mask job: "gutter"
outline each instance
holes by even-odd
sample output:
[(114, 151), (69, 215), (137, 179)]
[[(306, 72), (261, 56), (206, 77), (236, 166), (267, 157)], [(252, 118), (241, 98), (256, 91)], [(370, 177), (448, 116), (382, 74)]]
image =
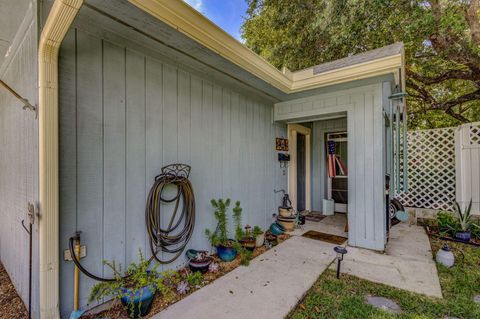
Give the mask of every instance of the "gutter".
[(40, 319), (53, 319), (60, 318), (59, 311), (59, 181), (58, 177), (59, 167), (58, 151), (59, 147), (58, 130), (58, 55), (60, 46), (75, 17), (83, 3), (83, 0), (55, 0), (42, 31), (40, 38), (38, 53), (39, 99), (38, 113), (39, 117), (39, 204), (40, 208), (39, 215), (39, 267)]

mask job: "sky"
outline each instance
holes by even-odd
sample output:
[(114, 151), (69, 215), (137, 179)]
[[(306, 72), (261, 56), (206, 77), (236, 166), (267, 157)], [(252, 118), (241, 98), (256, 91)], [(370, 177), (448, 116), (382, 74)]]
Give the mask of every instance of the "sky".
[(243, 42), (240, 36), (240, 29), (243, 23), (243, 17), (246, 15), (247, 5), (245, 0), (183, 0), (205, 16), (239, 41)]

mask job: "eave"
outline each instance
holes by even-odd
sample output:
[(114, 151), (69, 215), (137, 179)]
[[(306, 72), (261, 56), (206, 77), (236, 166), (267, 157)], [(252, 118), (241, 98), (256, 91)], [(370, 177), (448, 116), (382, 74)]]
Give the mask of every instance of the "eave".
[(314, 68), (293, 72), (286, 70), (282, 72), (269, 63), (264, 59), (231, 36), (200, 13), (182, 1), (160, 0), (127, 0), (132, 4), (192, 39), (215, 53), (247, 71), (286, 94), (295, 93), (318, 88), (386, 74), (394, 74), (396, 79), (404, 78), (403, 52), (385, 57), (325, 72), (314, 74)]

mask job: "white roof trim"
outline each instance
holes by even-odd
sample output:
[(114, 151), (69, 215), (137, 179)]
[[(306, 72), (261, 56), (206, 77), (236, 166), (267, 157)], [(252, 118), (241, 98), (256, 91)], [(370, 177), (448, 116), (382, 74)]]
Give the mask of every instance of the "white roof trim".
[[(372, 59), (364, 61), (351, 65), (346, 62), (343, 68), (340, 62), (339, 67), (318, 74), (314, 74), (316, 66), (304, 70), (293, 72), (286, 70), (282, 72), (234, 38), (183, 1), (179, 0), (129, 0), (129, 2), (204, 46), (283, 92), (288, 94), (340, 83), (386, 74), (394, 74), (395, 78), (399, 78), (399, 73), (403, 73), (403, 44), (396, 44), (392, 46), (398, 46), (400, 50), (385, 50), (388, 56), (377, 55), (367, 52), (362, 55), (372, 54)], [(382, 48), (370, 52), (381, 50)]]

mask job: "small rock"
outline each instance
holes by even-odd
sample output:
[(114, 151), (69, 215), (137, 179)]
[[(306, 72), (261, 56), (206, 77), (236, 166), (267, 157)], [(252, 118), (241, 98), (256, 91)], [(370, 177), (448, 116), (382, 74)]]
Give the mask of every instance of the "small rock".
[(397, 303), (390, 299), (382, 297), (371, 296), (367, 296), (366, 299), (367, 303), (371, 305), (376, 308), (381, 309), (393, 314), (397, 314), (402, 312), (402, 311), (400, 307)]
[(473, 297), (473, 301), (476, 303), (480, 303), (480, 295), (477, 295)]

